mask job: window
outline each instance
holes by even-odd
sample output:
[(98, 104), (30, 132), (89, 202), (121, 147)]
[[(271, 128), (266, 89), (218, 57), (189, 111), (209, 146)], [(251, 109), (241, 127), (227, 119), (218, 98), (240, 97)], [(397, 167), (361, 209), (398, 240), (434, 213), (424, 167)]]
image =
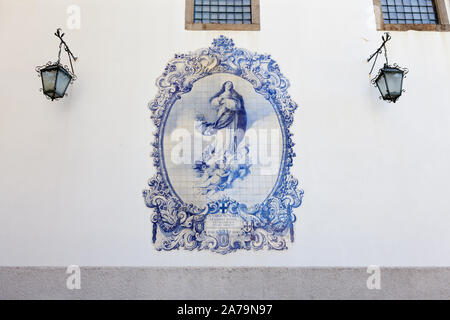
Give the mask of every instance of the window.
[(232, 30), (255, 31), (260, 30), (259, 6), (259, 0), (186, 0), (186, 30)]
[(450, 31), (449, 22), (445, 2), (445, 0), (374, 0), (374, 4), (377, 21), (377, 29), (380, 30), (404, 31), (408, 30), (427, 31)]
[(437, 17), (433, 1), (431, 0), (381, 0), (383, 19), (385, 24), (437, 24)]

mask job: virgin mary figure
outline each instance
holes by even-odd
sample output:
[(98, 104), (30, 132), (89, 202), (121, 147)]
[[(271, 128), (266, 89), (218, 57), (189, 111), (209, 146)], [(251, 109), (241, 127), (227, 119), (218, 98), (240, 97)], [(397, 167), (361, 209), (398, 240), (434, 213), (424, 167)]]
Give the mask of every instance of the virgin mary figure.
[(249, 151), (248, 146), (243, 144), (245, 133), (247, 126), (247, 116), (242, 96), (234, 89), (234, 85), (231, 81), (227, 81), (222, 86), (221, 90), (209, 100), (210, 105), (216, 112), (216, 118), (211, 122), (206, 121), (204, 115), (197, 116), (196, 129), (201, 132), (203, 136), (214, 136), (215, 140), (205, 148), (202, 154), (202, 160), (195, 163), (194, 170), (198, 172), (198, 177), (202, 179), (200, 185), (203, 194), (215, 193), (232, 187), (233, 183), (237, 178), (242, 179), (250, 173), (250, 166), (248, 156)]

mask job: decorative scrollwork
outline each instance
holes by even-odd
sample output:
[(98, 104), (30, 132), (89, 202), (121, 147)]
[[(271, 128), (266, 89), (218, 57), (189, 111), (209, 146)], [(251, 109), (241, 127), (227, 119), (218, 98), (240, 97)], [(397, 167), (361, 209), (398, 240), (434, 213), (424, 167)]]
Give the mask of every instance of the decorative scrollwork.
[[(156, 81), (159, 90), (155, 99), (147, 105), (152, 112), (151, 118), (157, 128), (154, 137), (152, 157), (158, 173), (149, 182), (149, 188), (144, 191), (145, 204), (154, 210), (151, 219), (153, 226), (153, 240), (156, 249), (166, 251), (183, 248), (189, 250), (209, 250), (222, 254), (226, 254), (240, 249), (249, 250), (260, 250), (264, 248), (276, 250), (287, 249), (287, 235), (293, 242), (294, 236), (293, 226), (296, 218), (292, 210), (302, 205), (303, 191), (298, 188), (298, 181), (289, 173), (294, 157), (292, 135), (289, 131), (297, 105), (288, 94), (289, 82), (282, 74), (278, 65), (270, 56), (253, 53), (241, 48), (236, 48), (232, 39), (221, 36), (214, 40), (211, 47), (186, 54), (177, 54), (166, 66), (163, 73)], [(250, 82), (255, 91), (269, 101), (281, 120), (281, 127), (284, 132), (284, 150), (279, 179), (271, 195), (263, 202), (251, 207), (229, 198), (211, 202), (203, 209), (191, 204), (186, 204), (178, 197), (165, 177), (160, 145), (164, 127), (163, 120), (173, 104), (184, 94), (190, 92), (195, 82), (203, 78), (216, 73), (226, 73), (238, 76)], [(225, 230), (213, 236), (205, 232), (205, 220), (208, 215), (216, 214), (225, 208), (229, 214), (242, 218), (243, 227), (239, 234), (230, 233)]]

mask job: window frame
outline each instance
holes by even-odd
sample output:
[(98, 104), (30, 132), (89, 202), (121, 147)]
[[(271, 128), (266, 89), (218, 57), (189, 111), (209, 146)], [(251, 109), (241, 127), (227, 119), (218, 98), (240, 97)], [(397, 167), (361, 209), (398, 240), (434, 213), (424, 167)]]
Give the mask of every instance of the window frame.
[(420, 31), (450, 31), (449, 17), (446, 6), (445, 0), (434, 0), (438, 22), (438, 24), (385, 24), (384, 22), (382, 9), (381, 0), (373, 0), (376, 21), (377, 31), (407, 31), (411, 30)]
[(229, 24), (207, 23), (194, 23), (194, 0), (186, 0), (185, 11), (185, 29), (188, 30), (200, 31), (205, 30), (219, 30), (242, 31), (260, 31), (260, 0), (251, 0), (251, 6), (252, 24)]

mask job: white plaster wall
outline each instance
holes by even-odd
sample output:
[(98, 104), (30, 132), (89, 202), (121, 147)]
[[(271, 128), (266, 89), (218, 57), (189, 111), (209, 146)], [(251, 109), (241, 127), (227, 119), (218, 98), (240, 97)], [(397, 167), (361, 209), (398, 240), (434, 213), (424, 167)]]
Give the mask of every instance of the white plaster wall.
[[(393, 33), (389, 48), (391, 60), (412, 69), (405, 83), (407, 92), (396, 105), (379, 101), (377, 90), (369, 84), (367, 57), (380, 45), (381, 34), (374, 27), (372, 0), (334, 1), (261, 0), (262, 31), (258, 32), (189, 32), (184, 30), (184, 0), (0, 0), (0, 265), (40, 265), (217, 266), (362, 266), (372, 264), (396, 266), (450, 266), (450, 86), (450, 33), (417, 32)], [(153, 126), (146, 105), (156, 94), (155, 80), (173, 54), (209, 46), (212, 39), (221, 34), (232, 36), (237, 46), (272, 55), (291, 82), (290, 94), (300, 105), (294, 124), (297, 156), (293, 170), (305, 191), (304, 204), (297, 210), (296, 241), (287, 252), (240, 252), (225, 256), (204, 252), (155, 253), (151, 241), (150, 209), (146, 208), (141, 193), (154, 172), (150, 156)], [(57, 40), (52, 34), (59, 26), (63, 27), (74, 53), (80, 57), (75, 67), (79, 77), (66, 98), (59, 102), (50, 102), (38, 91), (40, 83), (33, 68), (56, 58)], [(66, 30), (67, 6), (78, 3), (82, 11), (81, 30)]]

